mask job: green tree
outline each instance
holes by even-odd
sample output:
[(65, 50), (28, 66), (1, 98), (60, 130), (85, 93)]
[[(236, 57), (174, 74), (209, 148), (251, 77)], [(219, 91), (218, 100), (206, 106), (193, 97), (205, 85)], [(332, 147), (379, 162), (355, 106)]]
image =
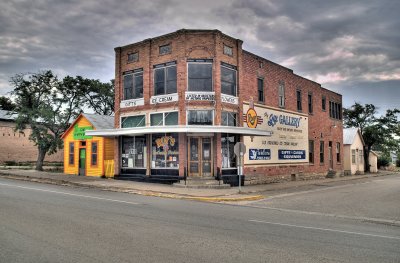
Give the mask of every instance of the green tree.
[(17, 105), (15, 109), (18, 115), (16, 119), (16, 130), (22, 132), (27, 128), (31, 129), (31, 133), (29, 139), (34, 142), (38, 149), (38, 154), (36, 166), (36, 170), (43, 170), (43, 162), (46, 154), (52, 154), (63, 147), (63, 143), (60, 136), (69, 126), (72, 120), (76, 118), (81, 111), (81, 91), (74, 86), (67, 83), (60, 82), (56, 76), (49, 70), (39, 72), (35, 74), (18, 74), (12, 77), (10, 81), (14, 88), (12, 92)]
[(16, 105), (10, 100), (10, 98), (4, 96), (0, 96), (0, 109), (3, 110), (12, 111), (14, 110)]
[(397, 116), (400, 111), (396, 109), (391, 110), (387, 110), (385, 115), (376, 118), (377, 113), (375, 105), (369, 104), (363, 105), (356, 103), (348, 109), (344, 109), (343, 116), (345, 127), (355, 127), (360, 129), (365, 143), (364, 150), (364, 158), (365, 170), (369, 172), (369, 153), (373, 148), (386, 151), (390, 151), (397, 150), (399, 142), (395, 135), (400, 135), (399, 128), (399, 121)]

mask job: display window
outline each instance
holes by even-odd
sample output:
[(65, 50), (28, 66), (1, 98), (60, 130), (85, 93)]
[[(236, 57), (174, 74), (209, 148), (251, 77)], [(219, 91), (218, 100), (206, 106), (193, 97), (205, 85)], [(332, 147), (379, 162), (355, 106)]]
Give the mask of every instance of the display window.
[(164, 133), (160, 134), (152, 134), (152, 168), (179, 168), (179, 137), (177, 133)]
[(239, 143), (239, 138), (237, 135), (227, 134), (222, 134), (221, 137), (221, 142), (222, 162), (222, 168), (236, 168), (236, 157), (234, 151), (234, 146), (238, 141)]
[(135, 136), (133, 137), (122, 137), (122, 168), (145, 168), (146, 164), (146, 136)]

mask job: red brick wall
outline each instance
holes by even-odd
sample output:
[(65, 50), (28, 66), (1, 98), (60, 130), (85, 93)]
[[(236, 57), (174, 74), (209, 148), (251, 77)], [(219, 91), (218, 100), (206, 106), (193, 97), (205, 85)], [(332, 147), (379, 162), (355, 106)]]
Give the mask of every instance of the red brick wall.
[[(0, 121), (0, 165), (7, 161), (24, 162), (37, 162), (38, 151), (34, 143), (29, 140), (29, 136), (31, 132), (30, 128), (25, 130), (24, 134), (19, 133), (14, 131), (15, 126), (15, 122), (4, 121)], [(58, 152), (52, 155), (46, 155), (44, 162), (63, 162), (63, 150), (59, 150)]]

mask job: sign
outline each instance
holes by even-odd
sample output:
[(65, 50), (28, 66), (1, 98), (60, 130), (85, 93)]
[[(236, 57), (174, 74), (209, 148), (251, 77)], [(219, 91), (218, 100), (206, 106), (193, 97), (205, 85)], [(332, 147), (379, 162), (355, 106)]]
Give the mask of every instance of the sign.
[(172, 94), (168, 94), (164, 95), (152, 96), (150, 100), (150, 104), (155, 104), (166, 103), (171, 102), (178, 101), (178, 94), (176, 93)]
[(271, 150), (269, 149), (249, 149), (249, 160), (270, 160), (271, 158)]
[(252, 107), (246, 102), (243, 106), (244, 127), (255, 129), (259, 129), (272, 132), (271, 137), (261, 136), (244, 136), (244, 142), (249, 149), (249, 153), (244, 160), (245, 165), (254, 164), (262, 165), (267, 164), (283, 164), (304, 163), (308, 163), (308, 116), (302, 114), (260, 105), (256, 105)]
[(306, 157), (306, 154), (304, 150), (279, 150), (278, 153), (279, 159), (282, 160), (288, 160), (299, 159), (303, 159), (303, 161)]
[(215, 92), (185, 92), (185, 100), (194, 101), (215, 101)]
[(142, 106), (144, 105), (144, 99), (142, 98), (138, 99), (125, 100), (121, 101), (120, 106), (120, 108), (125, 108), (129, 107)]
[(238, 105), (239, 101), (238, 97), (228, 95), (224, 94), (221, 94), (221, 101), (224, 103), (226, 103)]
[(238, 156), (242, 156), (244, 155), (246, 151), (246, 147), (244, 143), (240, 142), (237, 142), (234, 147), (234, 153)]
[(79, 140), (92, 139), (92, 136), (87, 136), (85, 135), (85, 131), (89, 130), (93, 130), (93, 127), (91, 126), (87, 126), (79, 127), (76, 125), (75, 124), (73, 131), (73, 139), (75, 140)]

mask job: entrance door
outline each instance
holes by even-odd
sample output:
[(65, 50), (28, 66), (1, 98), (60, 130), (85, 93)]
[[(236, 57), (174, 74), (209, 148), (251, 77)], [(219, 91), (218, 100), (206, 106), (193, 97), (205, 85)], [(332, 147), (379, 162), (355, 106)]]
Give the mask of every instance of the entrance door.
[(189, 162), (189, 176), (194, 177), (208, 177), (213, 176), (213, 167), (212, 144), (212, 139), (208, 137), (189, 137), (189, 144), (188, 142), (189, 150), (188, 158)]
[(82, 148), (80, 149), (79, 150), (79, 175), (85, 176), (86, 159), (86, 149)]

